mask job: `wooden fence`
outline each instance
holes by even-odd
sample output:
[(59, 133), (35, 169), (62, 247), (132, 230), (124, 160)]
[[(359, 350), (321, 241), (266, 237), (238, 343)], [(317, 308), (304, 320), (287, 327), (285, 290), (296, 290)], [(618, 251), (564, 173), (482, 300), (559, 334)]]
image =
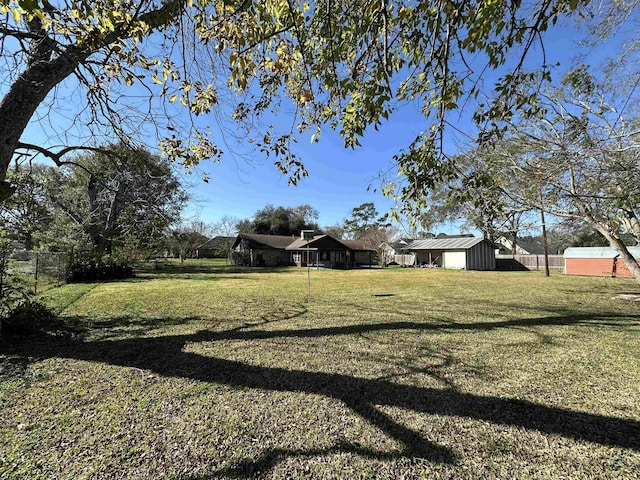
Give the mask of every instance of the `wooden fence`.
[[(544, 255), (497, 255), (496, 258), (498, 269), (515, 270), (519, 269), (534, 270), (545, 270), (545, 259)], [(564, 267), (564, 260), (562, 255), (549, 255), (549, 269), (562, 270)]]
[(406, 266), (413, 266), (415, 262), (415, 255), (413, 254), (408, 254), (406, 255), (396, 255), (392, 256), (394, 257), (393, 261), (399, 265)]

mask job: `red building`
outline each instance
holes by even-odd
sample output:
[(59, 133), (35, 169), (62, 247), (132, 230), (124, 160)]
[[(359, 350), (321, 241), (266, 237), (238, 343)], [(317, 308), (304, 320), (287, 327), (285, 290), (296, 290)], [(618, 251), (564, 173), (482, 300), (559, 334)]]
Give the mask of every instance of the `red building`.
[[(617, 251), (611, 247), (572, 247), (566, 249), (564, 253), (564, 274), (569, 275), (596, 276), (610, 277), (632, 278), (631, 273)], [(640, 247), (627, 247), (636, 260), (640, 259)]]

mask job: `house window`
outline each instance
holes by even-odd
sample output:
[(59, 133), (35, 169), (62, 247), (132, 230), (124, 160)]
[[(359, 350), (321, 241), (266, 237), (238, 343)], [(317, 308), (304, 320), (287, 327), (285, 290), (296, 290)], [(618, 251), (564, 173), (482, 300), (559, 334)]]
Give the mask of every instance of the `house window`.
[(292, 254), (293, 262), (296, 263), (300, 263), (302, 259), (301, 258), (301, 253), (297, 252), (295, 252)]
[(329, 260), (330, 256), (330, 252), (326, 251), (322, 251), (321, 254), (321, 260)]

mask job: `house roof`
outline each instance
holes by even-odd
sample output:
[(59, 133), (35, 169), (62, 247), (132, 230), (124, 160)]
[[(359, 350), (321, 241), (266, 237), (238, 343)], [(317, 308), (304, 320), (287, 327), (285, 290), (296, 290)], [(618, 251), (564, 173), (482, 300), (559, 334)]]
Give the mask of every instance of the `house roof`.
[[(544, 243), (541, 237), (522, 237), (516, 240), (516, 245), (519, 246), (530, 254), (544, 254)], [(549, 251), (550, 255), (554, 252)], [(552, 249), (547, 248), (551, 251)]]
[(365, 241), (353, 240), (339, 240), (326, 234), (324, 235), (318, 235), (313, 237), (313, 239), (307, 240), (300, 238), (296, 239), (285, 248), (288, 250), (304, 250), (308, 247), (310, 250), (325, 249), (330, 249), (332, 244), (337, 247), (341, 246), (347, 249), (358, 251), (373, 251), (373, 249), (367, 247)]
[[(518, 237), (516, 241), (517, 249), (524, 254), (544, 254), (544, 244), (541, 236), (525, 236), (523, 237)], [(497, 241), (497, 246), (502, 247), (506, 250), (512, 251), (512, 239), (503, 237), (500, 237)], [(548, 246), (548, 254), (556, 254), (558, 253), (557, 249)]]
[(298, 237), (255, 234), (239, 234), (236, 238), (232, 248), (236, 248), (242, 239), (254, 244), (254, 247), (258, 247), (289, 250), (306, 250), (308, 245), (310, 250), (318, 249), (322, 250), (329, 249), (333, 247), (343, 247), (355, 251), (376, 251), (367, 246), (366, 242), (359, 240), (339, 240), (329, 235), (324, 234), (314, 236), (313, 239), (307, 240)]
[(451, 250), (468, 249), (486, 240), (482, 238), (476, 237), (445, 237), (443, 238), (438, 238), (415, 240), (402, 249), (405, 250)]
[(248, 240), (248, 241), (263, 247), (277, 249), (284, 249), (294, 241), (294, 237), (288, 236), (267, 235), (261, 234), (238, 234), (232, 248), (235, 248), (239, 244), (241, 240)]
[(406, 247), (408, 245), (412, 242), (416, 240), (417, 239), (405, 238), (400, 238), (388, 245), (395, 250), (399, 250)]
[(318, 235), (309, 240), (301, 238), (297, 238), (286, 247), (287, 250), (300, 250), (309, 248), (311, 251), (317, 249), (311, 246), (314, 242), (322, 237), (327, 237), (327, 235)]
[(339, 241), (348, 247), (353, 250), (360, 251), (375, 251), (374, 249), (368, 246), (367, 245), (365, 241), (359, 240), (341, 240)]
[[(564, 258), (591, 258), (612, 259), (618, 257), (619, 253), (613, 247), (569, 247), (564, 252)], [(627, 247), (632, 256), (637, 259), (640, 259), (640, 247)]]
[(198, 245), (198, 249), (202, 249), (213, 248), (218, 245), (227, 242), (231, 242), (237, 237), (217, 236), (210, 239), (204, 243), (199, 246)]

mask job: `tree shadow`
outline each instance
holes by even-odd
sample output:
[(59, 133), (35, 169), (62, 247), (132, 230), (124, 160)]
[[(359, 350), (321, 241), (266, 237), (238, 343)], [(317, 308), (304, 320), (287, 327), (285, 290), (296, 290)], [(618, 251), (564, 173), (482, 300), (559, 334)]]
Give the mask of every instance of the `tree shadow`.
[[(1, 359), (0, 366), (0, 381), (7, 379), (11, 380), (23, 378), (29, 366), (29, 360), (27, 357), (10, 355)], [(2, 340), (0, 337), (0, 347), (2, 347)]]
[[(219, 320), (210, 320), (195, 316), (183, 317), (137, 317), (128, 315), (107, 317), (96, 319), (85, 316), (76, 315), (72, 316), (57, 317), (58, 321), (51, 329), (44, 328), (48, 333), (67, 334), (75, 336), (85, 336), (90, 333), (99, 333), (101, 340), (109, 337), (125, 335), (135, 337), (141, 337), (148, 334), (154, 330), (172, 326), (199, 325), (208, 329), (203, 332), (211, 332), (223, 322)], [(305, 315), (308, 310), (304, 305), (300, 304), (274, 310), (260, 316), (258, 321), (251, 322), (241, 319), (225, 319), (224, 325), (238, 323), (238, 326), (223, 331), (229, 334), (269, 324), (288, 320)]]
[[(463, 417), (505, 426), (514, 426), (587, 442), (640, 451), (640, 421), (593, 414), (540, 404), (524, 400), (486, 396), (461, 392), (452, 388), (441, 389), (398, 384), (385, 379), (369, 379), (340, 374), (261, 366), (191, 353), (184, 350), (187, 344), (228, 340), (248, 340), (347, 335), (376, 331), (484, 330), (528, 326), (561, 325), (589, 325), (602, 317), (586, 315), (532, 319), (516, 319), (499, 322), (428, 324), (406, 322), (352, 325), (326, 328), (261, 331), (245, 330), (254, 326), (250, 324), (222, 332), (200, 331), (193, 334), (118, 340), (84, 341), (65, 337), (43, 336), (38, 344), (14, 345), (12, 353), (27, 357), (33, 354), (34, 346), (40, 357), (61, 357), (148, 370), (162, 376), (184, 378), (236, 387), (282, 392), (301, 392), (328, 397), (340, 401), (356, 414), (402, 445), (401, 450), (395, 453), (374, 452), (348, 444), (339, 444), (327, 450), (316, 450), (315, 454), (349, 451), (379, 459), (397, 456), (419, 458), (438, 463), (455, 464), (460, 456), (454, 450), (431, 441), (416, 431), (396, 421), (380, 410), (379, 406), (394, 407), (429, 415)], [(210, 474), (226, 476), (244, 476), (270, 469), (285, 457), (314, 455), (314, 450), (293, 450), (271, 449), (254, 459), (246, 459), (233, 467)], [(639, 316), (633, 316), (632, 322), (637, 324)], [(606, 318), (618, 318), (611, 314)]]
[(392, 460), (402, 458), (411, 457), (413, 452), (405, 450), (386, 452), (369, 449), (356, 444), (342, 441), (337, 443), (333, 447), (314, 449), (291, 449), (271, 448), (264, 451), (257, 458), (247, 457), (231, 466), (213, 471), (202, 475), (195, 475), (181, 476), (181, 480), (206, 480), (218, 478), (253, 478), (271, 470), (279, 463), (288, 458), (309, 458), (319, 456), (346, 453), (354, 454), (364, 458), (379, 460)]
[(144, 273), (137, 277), (131, 280), (131, 283), (140, 282), (145, 282), (153, 280), (185, 280), (203, 282), (210, 282), (232, 280), (239, 280), (253, 282), (261, 280), (254, 277), (244, 276), (227, 272), (197, 271), (192, 272), (178, 271), (173, 272), (166, 272), (150, 274)]
[[(156, 278), (161, 277), (173, 278), (177, 276), (188, 274), (200, 275), (207, 274), (244, 274), (267, 273), (277, 273), (289, 271), (295, 267), (289, 266), (255, 267), (228, 265), (196, 265), (191, 264), (187, 265), (179, 265), (161, 266), (158, 268), (141, 268), (136, 271), (142, 275), (151, 274)], [(238, 277), (243, 279), (246, 277)]]
[(437, 323), (430, 323), (403, 321), (366, 324), (357, 324), (342, 326), (302, 329), (267, 331), (260, 330), (239, 332), (235, 329), (218, 332), (201, 332), (202, 335), (210, 340), (251, 340), (275, 338), (288, 338), (293, 337), (302, 338), (328, 336), (361, 334), (384, 331), (403, 331), (407, 330), (422, 331), (445, 331), (449, 330), (458, 331), (473, 330), (487, 331), (497, 329), (523, 327), (552, 326), (640, 326), (640, 315), (627, 315), (610, 313), (605, 315), (578, 314), (565, 316), (554, 316), (486, 322), (465, 323), (450, 321), (444, 321)]

